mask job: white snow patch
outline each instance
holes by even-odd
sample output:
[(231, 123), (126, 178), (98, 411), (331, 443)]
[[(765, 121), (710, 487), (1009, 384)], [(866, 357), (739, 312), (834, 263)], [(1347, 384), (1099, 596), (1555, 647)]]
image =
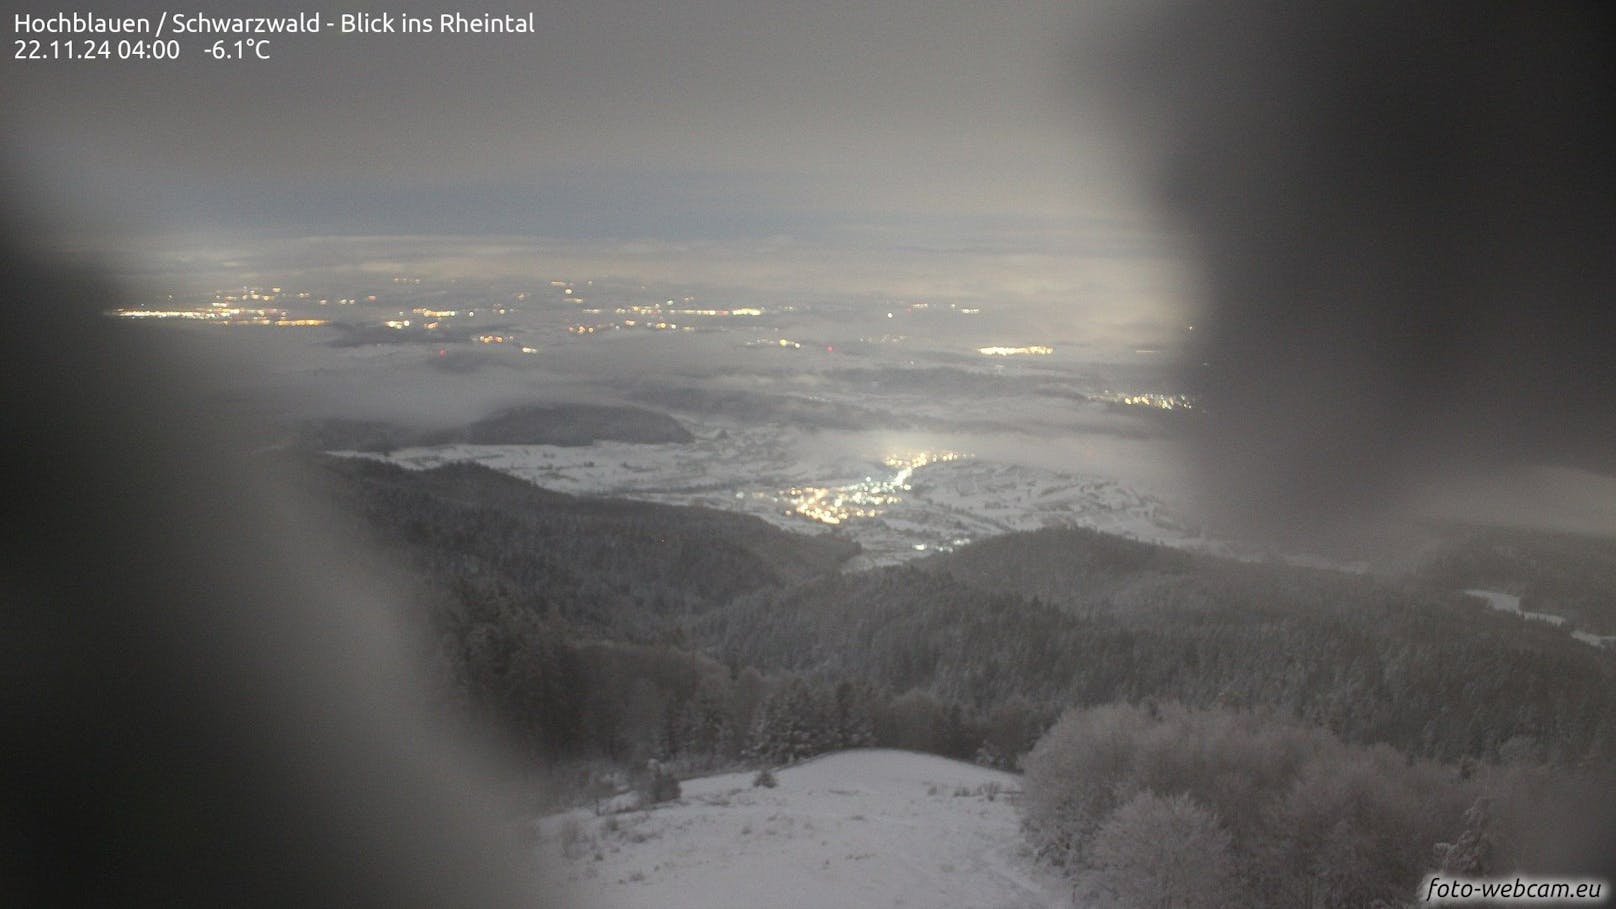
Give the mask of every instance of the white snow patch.
[(1591, 646), (1616, 648), (1616, 635), (1598, 635), (1575, 629), (1572, 633), (1572, 637)]
[(1032, 863), (1019, 829), (1019, 776), (929, 755), (889, 750), (856, 750), (829, 755), (776, 771), (776, 788), (753, 787), (751, 771), (684, 781), (681, 799), (646, 810), (599, 816), (584, 808), (539, 820), (541, 857), (565, 876), (580, 905), (648, 909), (840, 909), (844, 907), (970, 907), (974, 909), (1026, 909), (1070, 906), (1069, 887)]
[[(1501, 592), (1481, 589), (1468, 589), (1463, 591), (1467, 595), (1484, 600), (1493, 609), (1512, 613), (1531, 621), (1540, 621), (1558, 627), (1565, 626), (1566, 619), (1560, 615), (1521, 610), (1519, 596)], [(1597, 647), (1616, 646), (1616, 636), (1601, 636), (1578, 630), (1571, 630), (1571, 636), (1580, 642)]]

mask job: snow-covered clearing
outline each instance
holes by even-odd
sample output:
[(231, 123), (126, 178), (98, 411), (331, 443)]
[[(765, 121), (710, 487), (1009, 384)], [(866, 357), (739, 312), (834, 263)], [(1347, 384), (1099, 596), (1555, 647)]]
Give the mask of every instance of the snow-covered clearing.
[(845, 907), (966, 907), (973, 909), (1023, 909), (1070, 906), (1067, 886), (1032, 865), (1019, 830), (1019, 777), (930, 755), (888, 750), (856, 750), (829, 755), (776, 771), (776, 788), (753, 787), (753, 773), (728, 774), (684, 781), (681, 799), (646, 810), (597, 816), (587, 807), (540, 820), (540, 850), (548, 865), (568, 881), (580, 906), (673, 909), (838, 909)]

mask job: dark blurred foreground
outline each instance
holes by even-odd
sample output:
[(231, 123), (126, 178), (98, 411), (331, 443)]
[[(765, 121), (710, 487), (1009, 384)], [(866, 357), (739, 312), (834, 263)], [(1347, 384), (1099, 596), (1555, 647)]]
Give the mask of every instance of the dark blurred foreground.
[(1478, 494), (1538, 464), (1616, 474), (1616, 361), (1609, 349), (1616, 332), (1616, 118), (1616, 9), (1607, 3), (1163, 3), (1148, 12), (1126, 7), (1114, 29), (1101, 29), (1084, 57), (1085, 92), (1121, 127), (1130, 159), (1187, 239), (1207, 282), (1205, 311), (1197, 314), (1185, 380), (1202, 393), (1208, 417), (1193, 450), (1206, 501), (1228, 524), (1269, 535), (1327, 535), (1355, 522), (1371, 524), (1432, 489), (1459, 486)]
[(501, 828), (487, 761), (445, 736), (421, 706), (422, 681), (405, 664), (386, 585), (355, 570), (319, 509), (247, 456), (227, 414), (202, 406), (200, 392), (215, 374), (175, 350), (177, 340), (100, 317), (117, 292), (93, 274), (64, 267), (27, 248), (15, 223), (0, 228), (0, 293), (7, 321), (0, 361), (7, 397), (0, 434), (5, 441), (0, 668), (0, 903), (12, 906), (533, 906), (545, 903), (513, 830)]

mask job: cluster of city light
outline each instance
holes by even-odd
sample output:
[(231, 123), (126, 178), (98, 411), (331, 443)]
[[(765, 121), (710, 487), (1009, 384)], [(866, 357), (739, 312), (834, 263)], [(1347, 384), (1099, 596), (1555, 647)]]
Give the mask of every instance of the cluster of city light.
[[(329, 320), (293, 317), (287, 310), (266, 305), (284, 299), (310, 302), (312, 295), (308, 292), (294, 292), (279, 286), (241, 286), (214, 291), (206, 303), (199, 302), (189, 305), (174, 305), (174, 296), (168, 296), (169, 306), (162, 308), (121, 308), (110, 311), (109, 315), (119, 318), (138, 320), (170, 320), (193, 321), (229, 326), (303, 327), (329, 325)], [(320, 299), (322, 306), (330, 301)]]
[[(948, 303), (947, 309), (958, 314), (969, 315), (976, 315), (982, 312), (981, 307), (962, 307), (954, 303)], [(910, 313), (925, 312), (933, 308), (933, 304), (926, 302), (916, 302), (906, 305), (905, 310)], [(889, 312), (888, 317), (893, 317)]]
[(288, 314), (278, 310), (246, 309), (224, 306), (211, 306), (205, 309), (149, 310), (145, 309), (119, 309), (112, 312), (115, 317), (139, 320), (178, 320), (201, 321), (217, 325), (237, 326), (309, 327), (329, 324), (327, 320), (288, 318)]
[(178, 319), (212, 321), (225, 321), (240, 313), (239, 309), (183, 310), (144, 310), (120, 309), (114, 311), (114, 315), (121, 318), (148, 320)]
[(1193, 409), (1194, 403), (1188, 396), (1181, 394), (1147, 393), (1123, 393), (1103, 392), (1095, 398), (1111, 403), (1165, 410), (1186, 410)]
[(862, 481), (839, 487), (794, 487), (783, 491), (783, 496), (793, 513), (820, 523), (835, 526), (857, 518), (874, 518), (884, 513), (885, 507), (902, 501), (901, 492), (909, 490), (914, 471), (929, 464), (959, 460), (968, 456), (957, 451), (926, 451), (905, 455), (891, 455), (883, 459), (883, 464), (896, 471), (890, 479), (882, 480), (867, 476)]
[[(183, 320), (233, 326), (259, 326), (294, 327), (331, 325), (332, 320), (306, 317), (269, 304), (281, 301), (324, 307), (382, 303), (377, 294), (358, 294), (348, 297), (329, 297), (279, 286), (243, 286), (214, 290), (206, 299), (193, 303), (178, 303), (169, 295), (166, 305), (112, 310), (107, 314), (115, 317), (142, 320)], [(395, 316), (379, 323), (389, 329), (431, 331), (446, 327), (451, 319), (477, 317), (477, 310), (447, 309), (419, 306), (408, 311), (398, 310)], [(422, 278), (394, 276), (389, 280), (396, 285), (421, 285)], [(509, 336), (485, 335), (472, 339), (484, 343), (502, 343), (513, 339)], [(512, 311), (502, 304), (488, 306), (491, 314), (503, 316)], [(572, 296), (570, 284), (567, 299), (581, 303), (583, 298)], [(521, 293), (515, 299), (524, 299), (529, 295)]]
[(1052, 346), (1038, 345), (1016, 347), (1004, 346), (991, 346), (978, 348), (978, 353), (987, 356), (1005, 357), (1030, 355), (1041, 356), (1051, 355), (1054, 351)]
[(784, 492), (793, 513), (814, 521), (829, 525), (839, 525), (852, 518), (875, 517), (883, 513), (881, 506), (898, 500), (895, 496), (884, 496), (859, 489), (864, 483), (834, 489), (819, 487), (794, 487)]
[(755, 307), (743, 307), (730, 309), (676, 308), (660, 305), (636, 305), (615, 308), (614, 313), (618, 315), (631, 315), (651, 317), (660, 319), (667, 316), (708, 317), (722, 318), (740, 316), (759, 316), (763, 314), (763, 309)]
[(890, 455), (882, 460), (885, 465), (898, 471), (891, 483), (896, 487), (909, 490), (908, 482), (916, 469), (935, 463), (943, 463), (966, 459), (968, 455), (951, 450), (933, 451), (926, 450), (906, 456)]
[(242, 302), (272, 302), (282, 294), (282, 287), (263, 288), (255, 286), (241, 287), (237, 292), (229, 292), (221, 291), (215, 292), (213, 307), (225, 306)]
[(912, 543), (912, 550), (919, 552), (923, 552), (929, 549), (938, 552), (951, 552), (958, 548), (969, 544), (972, 540), (967, 537), (957, 537), (945, 543), (932, 544), (924, 543)]
[(609, 331), (615, 331), (625, 328), (632, 328), (659, 331), (682, 331), (686, 332), (695, 331), (692, 326), (663, 321), (645, 321), (629, 319), (623, 320), (620, 324), (608, 323), (601, 323), (592, 325), (580, 324), (570, 326), (566, 329), (569, 334), (583, 335)]
[(804, 342), (786, 338), (758, 338), (745, 342), (745, 347), (756, 348), (760, 347), (767, 348), (801, 349)]

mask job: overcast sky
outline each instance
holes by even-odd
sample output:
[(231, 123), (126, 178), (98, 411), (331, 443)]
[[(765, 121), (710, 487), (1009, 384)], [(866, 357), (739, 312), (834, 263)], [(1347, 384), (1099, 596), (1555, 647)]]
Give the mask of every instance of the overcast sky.
[[(1366, 4), (1185, 4), (1158, 20), (1136, 4), (922, 0), (588, 0), (518, 4), (488, 12), (535, 13), (536, 36), (291, 35), (274, 39), (271, 61), (210, 62), (192, 37), (180, 63), (7, 62), (0, 99), (13, 166), (70, 228), (113, 226), (135, 251), (156, 252), (177, 233), (211, 243), (259, 230), (279, 235), (488, 235), (543, 237), (548, 263), (633, 268), (646, 278), (882, 294), (945, 293), (1042, 307), (1055, 337), (1098, 336), (1128, 354), (1204, 324), (1201, 361), (1224, 371), (1220, 415), (1230, 473), (1267, 487), (1280, 467), (1296, 477), (1293, 507), (1317, 515), (1321, 489), (1377, 504), (1433, 471), (1449, 474), (1479, 450), (1486, 469), (1541, 461), (1609, 470), (1608, 415), (1609, 149), (1607, 15), (1593, 6)], [(1132, 164), (1170, 201), (1189, 240), (1174, 241), (1125, 169)], [(205, 13), (277, 14), (270, 1), (208, 0)], [(1143, 44), (1122, 37), (1098, 6), (1146, 29)], [(1098, 98), (1128, 129), (1126, 142), (1080, 97)], [(1325, 458), (1312, 474), (1297, 467), (1318, 452), (1355, 460), (1349, 470)], [(436, 0), (402, 0), (386, 10), (437, 13)]]
[[(1089, 138), (1070, 106), (1077, 20), (1070, 2), (999, 4), (937, 0), (646, 2), (518, 2), (509, 11), (536, 13), (537, 36), (286, 35), (273, 41), (271, 62), (220, 63), (201, 57), (202, 39), (188, 38), (181, 63), (8, 63), (3, 102), (35, 178), (95, 203), (141, 206), (164, 225), (254, 219), (242, 206), (263, 206), (259, 220), (373, 232), (398, 218), (407, 230), (500, 230), (603, 235), (797, 233), (868, 221), (1075, 219), (1137, 215), (1084, 152)], [(203, 4), (209, 14), (277, 12), (271, 2)], [(434, 12), (435, 4), (401, 2), (385, 9)]]
[[(1165, 233), (1106, 152), (1106, 131), (1075, 108), (1084, 4), (1038, 0), (1007, 5), (939, 0), (649, 2), (645, 0), (518, 1), (508, 12), (536, 14), (537, 35), (287, 35), (273, 39), (271, 61), (219, 62), (204, 58), (200, 37), (187, 37), (181, 62), (8, 62), (0, 90), (15, 169), (70, 229), (103, 231), (133, 260), (256, 230), (288, 235), (491, 235), (548, 237), (584, 248), (580, 263), (620, 262), (640, 279), (784, 286), (804, 282), (864, 293), (938, 293), (1048, 307), (1065, 336), (1088, 324), (1122, 350), (1158, 345), (1176, 329), (1188, 280)], [(224, 0), (200, 6), (208, 15), (286, 13), (298, 6)], [(616, 243), (663, 243), (665, 255), (611, 258)], [(399, 2), (386, 11), (441, 12), (433, 3)], [(119, 7), (119, 14), (160, 16), (156, 4)], [(324, 4), (330, 18), (352, 6)]]

